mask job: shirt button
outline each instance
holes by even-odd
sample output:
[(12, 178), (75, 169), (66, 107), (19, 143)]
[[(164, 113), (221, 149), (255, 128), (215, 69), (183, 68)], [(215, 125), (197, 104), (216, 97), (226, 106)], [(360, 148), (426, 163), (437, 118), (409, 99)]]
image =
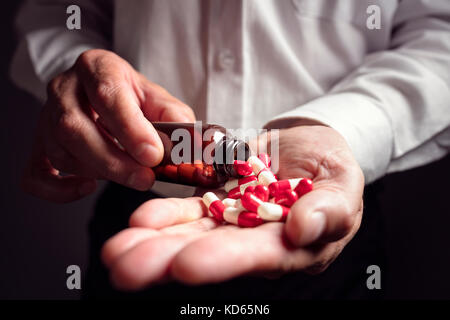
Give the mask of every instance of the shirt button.
[(233, 67), (235, 60), (235, 59), (231, 51), (226, 49), (221, 51), (218, 57), (218, 63), (220, 68), (225, 70)]

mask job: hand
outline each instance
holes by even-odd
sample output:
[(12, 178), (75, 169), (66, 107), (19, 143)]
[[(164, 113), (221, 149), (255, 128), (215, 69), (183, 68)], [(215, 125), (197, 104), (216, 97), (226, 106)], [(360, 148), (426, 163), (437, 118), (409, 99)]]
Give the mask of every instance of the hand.
[(130, 218), (130, 228), (119, 233), (107, 241), (103, 248), (102, 259), (110, 271), (113, 284), (121, 289), (136, 290), (141, 289), (153, 283), (174, 279), (190, 284), (199, 284), (224, 281), (248, 273), (278, 274), (291, 271), (322, 272), (333, 261), (358, 230), (363, 210), (362, 199), (364, 179), (361, 171), (344, 139), (333, 129), (323, 126), (300, 126), (279, 131), (280, 168), (278, 175), (280, 179), (307, 177), (314, 180), (314, 190), (300, 198), (292, 207), (286, 223), (272, 222), (253, 228), (241, 228), (231, 225), (222, 225), (207, 216), (207, 211), (200, 198), (196, 197), (184, 199), (153, 199), (141, 205)]
[[(163, 146), (157, 133), (149, 121), (166, 121), (195, 122), (195, 116), (190, 108), (172, 96), (163, 88), (147, 80), (144, 76), (133, 69), (129, 64), (114, 53), (102, 50), (91, 50), (82, 53), (72, 68), (54, 78), (48, 85), (48, 99), (41, 113), (31, 158), (22, 180), (22, 187), (30, 193), (42, 198), (57, 202), (73, 201), (93, 192), (96, 188), (96, 179), (107, 179), (140, 190), (148, 190), (154, 182), (154, 175), (150, 167), (157, 165), (163, 157)], [(70, 175), (61, 176), (59, 171)]]

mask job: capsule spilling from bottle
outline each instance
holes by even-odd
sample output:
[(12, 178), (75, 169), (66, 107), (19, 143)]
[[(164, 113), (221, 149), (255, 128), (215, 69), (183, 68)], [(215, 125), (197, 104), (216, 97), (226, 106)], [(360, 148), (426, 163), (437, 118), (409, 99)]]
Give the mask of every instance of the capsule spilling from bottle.
[[(224, 187), (224, 191), (228, 192), (228, 197), (221, 201), (214, 193), (209, 192), (204, 195), (203, 201), (212, 217), (219, 221), (222, 221), (242, 227), (256, 227), (265, 222), (285, 222), (290, 212), (290, 208), (300, 197), (313, 190), (313, 181), (307, 178), (302, 178), (283, 180), (278, 181), (276, 177), (270, 170), (270, 159), (267, 154), (249, 157), (247, 162), (248, 166), (241, 162), (238, 162), (238, 167), (245, 168), (245, 172), (250, 174), (248, 176), (238, 179), (233, 179), (227, 182)], [(265, 175), (271, 179), (260, 179), (261, 173), (268, 173)], [(250, 173), (249, 165), (252, 169)]]

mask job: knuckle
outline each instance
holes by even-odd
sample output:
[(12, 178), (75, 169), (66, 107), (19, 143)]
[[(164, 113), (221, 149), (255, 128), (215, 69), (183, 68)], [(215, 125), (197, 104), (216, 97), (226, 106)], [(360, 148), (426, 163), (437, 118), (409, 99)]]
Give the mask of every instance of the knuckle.
[(47, 85), (47, 96), (49, 100), (60, 101), (64, 91), (67, 89), (69, 81), (68, 76), (63, 73), (63, 74), (58, 75), (52, 79), (51, 79)]
[(86, 65), (90, 63), (94, 50), (89, 50), (82, 52), (77, 59), (76, 64), (82, 65)]
[(66, 102), (65, 96), (68, 91), (75, 89), (74, 83), (74, 79), (70, 73), (63, 73), (50, 80), (47, 86), (47, 104), (46, 102), (47, 107), (57, 107), (62, 109), (69, 108), (69, 106)]
[(80, 71), (90, 70), (95, 71), (102, 68), (104, 65), (108, 65), (118, 56), (113, 52), (101, 49), (90, 49), (92, 50), (87, 50), (80, 54), (77, 59), (75, 63), (75, 68)]
[(57, 121), (56, 131), (59, 142), (63, 144), (72, 142), (76, 137), (78, 131), (81, 130), (82, 123), (75, 114), (71, 113), (62, 113)]
[[(112, 100), (117, 92), (121, 87), (120, 83), (116, 81), (109, 79), (102, 79), (95, 85), (94, 94), (95, 98), (97, 101), (97, 103), (104, 104), (107, 102)], [(105, 105), (108, 106), (108, 104)]]
[(89, 68), (92, 62), (99, 54), (99, 51), (101, 51), (97, 49), (93, 49), (91, 50), (87, 50), (80, 54), (76, 61), (75, 66), (78, 68)]
[(60, 76), (57, 76), (50, 80), (47, 86), (47, 94), (50, 98), (50, 96), (54, 96), (59, 90), (61, 81)]

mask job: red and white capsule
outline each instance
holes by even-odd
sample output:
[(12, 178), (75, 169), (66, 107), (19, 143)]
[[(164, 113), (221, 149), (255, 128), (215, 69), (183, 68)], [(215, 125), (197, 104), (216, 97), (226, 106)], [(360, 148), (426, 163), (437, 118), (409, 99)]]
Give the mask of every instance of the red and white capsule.
[(263, 204), (264, 202), (258, 197), (253, 193), (247, 192), (241, 197), (241, 203), (243, 207), (249, 211), (253, 212), (257, 212), (259, 206)]
[(250, 175), (253, 171), (252, 168), (248, 162), (241, 160), (235, 160), (233, 164), (235, 170), (239, 175), (246, 176)]
[(255, 190), (257, 185), (250, 185), (249, 187), (248, 185), (244, 191), (245, 192), (243, 193), (248, 192), (254, 193)]
[(226, 198), (225, 199), (221, 201), (225, 207), (225, 208), (230, 207), (235, 207), (236, 205), (237, 200), (236, 199)]
[(224, 220), (232, 224), (237, 225), (241, 227), (255, 227), (260, 225), (264, 222), (256, 213), (252, 212), (245, 211), (245, 209), (241, 208), (227, 207), (224, 212)]
[(258, 155), (258, 157), (264, 164), (267, 168), (270, 168), (271, 164), (271, 160), (269, 155), (266, 153), (262, 153)]
[(241, 208), (243, 209), (241, 202), (241, 199), (238, 199), (226, 198), (221, 202), (224, 204), (225, 208), (233, 207), (234, 208)]
[(291, 207), (294, 203), (299, 198), (296, 192), (292, 190), (289, 190), (275, 197), (273, 202), (277, 204), (282, 205), (287, 207)]
[(251, 176), (249, 176), (238, 179), (232, 179), (227, 181), (224, 186), (225, 191), (228, 192), (233, 189), (241, 185), (244, 185), (252, 182), (256, 182), (257, 181), (257, 177), (253, 175)]
[(208, 192), (204, 194), (202, 199), (204, 203), (213, 216), (213, 217), (219, 221), (223, 221), (223, 214), (225, 210), (225, 206), (222, 202), (217, 196), (217, 195), (212, 192)]
[(258, 182), (262, 184), (267, 186), (271, 184), (272, 183), (277, 182), (277, 178), (275, 176), (270, 170), (266, 168), (258, 174), (257, 179), (258, 177)]
[(279, 196), (285, 192), (290, 190), (294, 190), (303, 178), (295, 178), (297, 179), (292, 179), (280, 180), (272, 183), (267, 187), (269, 187), (270, 195), (274, 197), (278, 197)]
[(254, 190), (253, 188), (258, 185), (258, 182), (256, 180), (245, 184), (243, 184), (235, 188), (231, 189), (228, 193), (228, 198), (237, 199), (239, 199), (249, 188), (253, 191)]
[(248, 162), (251, 166), (253, 170), (253, 173), (257, 176), (258, 182), (265, 185), (269, 185), (272, 183), (277, 181), (276, 177), (275, 176), (258, 157), (254, 156), (250, 156), (252, 157), (249, 157)]
[(242, 205), (241, 199), (237, 199), (235, 204), (234, 207), (236, 208), (245, 209)]
[[(263, 185), (258, 185), (250, 192), (252, 192), (259, 198), (264, 202), (267, 202), (269, 199), (269, 190), (267, 186)], [(250, 191), (248, 187), (245, 192), (249, 192)]]
[(249, 165), (250, 165), (252, 169), (254, 174), (257, 176), (262, 170), (267, 169), (266, 165), (257, 157), (255, 156), (250, 156), (247, 161)]
[(313, 184), (312, 180), (305, 178), (306, 179), (302, 179), (297, 185), (294, 190), (298, 195), (300, 197), (309, 192), (313, 190)]
[(257, 213), (261, 218), (262, 219), (266, 221), (285, 221), (289, 213), (290, 209), (290, 208), (278, 204), (267, 202), (265, 202), (258, 206)]

